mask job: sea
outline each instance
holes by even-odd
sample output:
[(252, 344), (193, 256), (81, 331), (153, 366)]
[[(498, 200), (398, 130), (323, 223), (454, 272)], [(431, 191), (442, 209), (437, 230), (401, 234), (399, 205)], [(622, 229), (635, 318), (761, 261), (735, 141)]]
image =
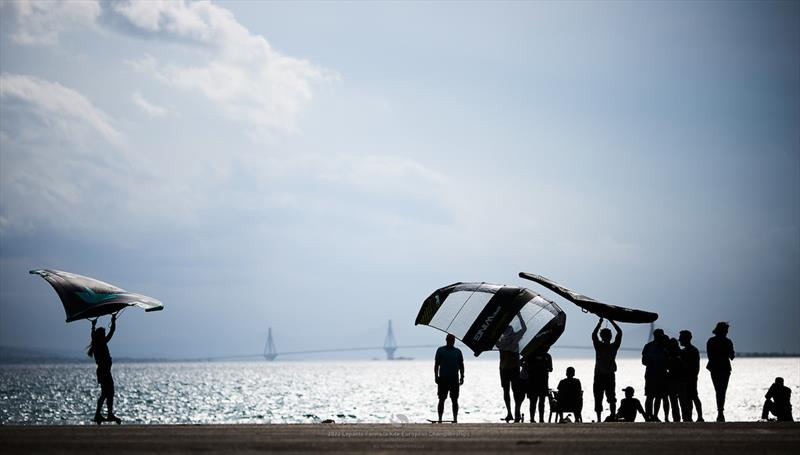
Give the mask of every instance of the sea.
[[(113, 371), (116, 387), (115, 412), (126, 424), (259, 424), (282, 423), (311, 424), (331, 419), (338, 423), (414, 423), (436, 418), (436, 392), (432, 359), (421, 360), (307, 361), (114, 363)], [(94, 365), (86, 363), (0, 365), (0, 424), (45, 425), (90, 425), (99, 391)], [(754, 421), (759, 420), (765, 393), (776, 377), (783, 377), (791, 390), (795, 409), (800, 395), (800, 358), (740, 358), (735, 360), (728, 390), (725, 415), (728, 421)], [(498, 423), (505, 413), (496, 360), (467, 359), (465, 363), (465, 381), (461, 389), (459, 421)], [(594, 421), (592, 388), (593, 358), (555, 358), (549, 386), (554, 389), (569, 365), (575, 368), (584, 390), (584, 422)], [(644, 369), (638, 358), (618, 358), (617, 387), (618, 399), (623, 396), (622, 387), (633, 386), (637, 397), (644, 402)], [(716, 416), (713, 386), (707, 371), (701, 370), (698, 387), (705, 419), (712, 422)], [(448, 401), (445, 418), (451, 413)], [(527, 400), (522, 411), (527, 414)]]

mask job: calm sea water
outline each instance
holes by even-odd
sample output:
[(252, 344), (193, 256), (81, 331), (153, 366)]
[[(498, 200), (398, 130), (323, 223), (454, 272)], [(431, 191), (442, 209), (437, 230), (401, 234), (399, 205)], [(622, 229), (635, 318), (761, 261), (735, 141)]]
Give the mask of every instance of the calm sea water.
[[(353, 361), (283, 362), (115, 364), (113, 369), (116, 385), (116, 412), (126, 423), (157, 424), (311, 423), (330, 418), (340, 422), (358, 423), (423, 422), (436, 416), (436, 387), (433, 381), (433, 361)], [(0, 365), (0, 424), (90, 424), (99, 391), (92, 364), (61, 364), (57, 365)], [(750, 358), (735, 360), (728, 393), (726, 416), (729, 421), (751, 421), (759, 419), (764, 394), (776, 376), (782, 376), (793, 391), (793, 405), (797, 408), (800, 391), (800, 358)], [(496, 422), (505, 414), (496, 362), (470, 359), (466, 363), (466, 379), (461, 391), (461, 422)], [(554, 388), (568, 366), (574, 366), (585, 390), (584, 421), (592, 421), (594, 417), (591, 390), (593, 359), (555, 359), (550, 384)], [(636, 388), (636, 396), (643, 400), (644, 370), (638, 359), (618, 359), (617, 389), (630, 385)], [(707, 421), (715, 417), (713, 387), (706, 370), (700, 374), (699, 391)]]

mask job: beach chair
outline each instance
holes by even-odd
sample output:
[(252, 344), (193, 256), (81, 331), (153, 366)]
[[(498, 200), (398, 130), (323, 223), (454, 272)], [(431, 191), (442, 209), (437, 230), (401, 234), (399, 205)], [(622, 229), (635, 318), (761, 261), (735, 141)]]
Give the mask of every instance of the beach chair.
[(548, 395), (548, 399), (550, 411), (548, 419), (549, 424), (552, 420), (553, 414), (555, 414), (557, 418), (556, 423), (560, 423), (564, 421), (564, 413), (571, 413), (575, 422), (581, 422), (582, 401), (583, 391), (580, 392), (580, 396), (577, 402), (572, 404), (559, 402), (558, 391), (550, 389)]

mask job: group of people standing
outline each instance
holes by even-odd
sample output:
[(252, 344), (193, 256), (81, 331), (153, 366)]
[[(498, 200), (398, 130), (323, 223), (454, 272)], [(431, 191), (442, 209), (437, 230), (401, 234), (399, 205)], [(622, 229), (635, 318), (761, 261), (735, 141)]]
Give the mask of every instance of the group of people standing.
[[(677, 339), (668, 337), (661, 328), (653, 331), (653, 340), (647, 343), (642, 350), (642, 363), (645, 367), (645, 406), (634, 396), (635, 390), (629, 386), (624, 388), (625, 396), (617, 409), (616, 388), (616, 357), (621, 345), (622, 331), (614, 321), (609, 321), (616, 334), (608, 328), (601, 329), (604, 320), (600, 318), (592, 333), (592, 341), (595, 352), (593, 392), (597, 422), (607, 421), (635, 421), (639, 413), (647, 421), (661, 421), (658, 415), (663, 404), (665, 422), (670, 422), (670, 409), (673, 422), (703, 422), (702, 404), (698, 396), (697, 386), (700, 369), (700, 351), (692, 343), (692, 333), (688, 330), (680, 331)], [(552, 358), (546, 350), (520, 358), (516, 344), (524, 330), (524, 322), (520, 320), (523, 330), (516, 331), (507, 329), (496, 346), (500, 349), (500, 379), (506, 411), (505, 421), (523, 422), (521, 407), (526, 397), (530, 400), (530, 422), (534, 422), (537, 408), (539, 412), (539, 422), (544, 422), (544, 403), (550, 394), (558, 401), (560, 409), (573, 414), (576, 421), (582, 421), (582, 389), (573, 367), (567, 368), (566, 378), (560, 381), (556, 391), (549, 390), (549, 374), (553, 371)], [(707, 365), (716, 394), (717, 422), (724, 422), (725, 399), (735, 353), (732, 341), (728, 337), (729, 323), (719, 321), (706, 345)], [(455, 337), (447, 335), (447, 345), (438, 349), (434, 368), (439, 400), (438, 410), (441, 423), (445, 400), (449, 394), (453, 405), (453, 421), (457, 422), (459, 386), (463, 384), (464, 372), (463, 357), (460, 350), (454, 346)], [(777, 378), (765, 397), (762, 419), (767, 420), (770, 414), (783, 421), (792, 421), (790, 398), (791, 390), (783, 384), (783, 378)], [(608, 403), (609, 415), (603, 420), (604, 398)], [(511, 408), (512, 394), (514, 398), (514, 413)]]

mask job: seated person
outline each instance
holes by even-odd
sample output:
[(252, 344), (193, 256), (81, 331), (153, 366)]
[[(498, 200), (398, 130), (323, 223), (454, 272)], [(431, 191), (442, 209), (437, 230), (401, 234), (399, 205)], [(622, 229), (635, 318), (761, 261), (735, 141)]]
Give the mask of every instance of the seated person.
[(629, 386), (624, 388), (625, 396), (621, 401), (616, 417), (617, 421), (628, 422), (634, 422), (637, 416), (637, 413), (641, 413), (645, 420), (648, 419), (640, 401), (633, 397), (634, 393), (634, 388)]
[(580, 380), (575, 377), (575, 369), (569, 366), (566, 371), (567, 378), (560, 381), (558, 385), (558, 398), (559, 408), (564, 412), (573, 412), (575, 417), (575, 422), (581, 422), (582, 398), (582, 389)]
[(766, 400), (762, 412), (762, 419), (767, 420), (770, 413), (776, 416), (778, 421), (793, 421), (791, 403), (790, 404), (791, 389), (785, 386), (783, 378), (777, 377), (765, 396)]

